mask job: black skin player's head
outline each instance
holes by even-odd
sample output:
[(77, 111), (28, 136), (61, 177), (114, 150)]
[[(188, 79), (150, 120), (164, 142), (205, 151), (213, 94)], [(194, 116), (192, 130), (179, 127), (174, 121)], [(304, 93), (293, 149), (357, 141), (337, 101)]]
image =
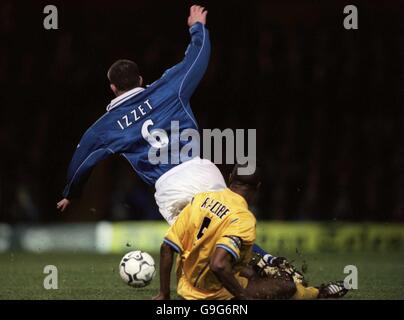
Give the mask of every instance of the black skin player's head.
[(249, 175), (240, 175), (238, 172), (238, 168), (243, 167), (242, 165), (236, 164), (233, 169), (230, 175), (229, 180), (229, 188), (234, 192), (241, 195), (248, 203), (252, 203), (261, 185), (261, 168), (257, 165), (255, 172)]
[(136, 63), (130, 60), (121, 59), (114, 62), (108, 71), (107, 76), (110, 82), (110, 87), (116, 96), (118, 96), (134, 88), (142, 86), (143, 80), (140, 75), (138, 67)]

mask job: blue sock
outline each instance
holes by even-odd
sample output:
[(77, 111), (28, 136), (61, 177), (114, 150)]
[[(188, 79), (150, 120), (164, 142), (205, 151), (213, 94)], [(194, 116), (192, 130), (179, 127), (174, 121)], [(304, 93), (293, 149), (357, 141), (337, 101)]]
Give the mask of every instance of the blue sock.
[(270, 262), (273, 257), (273, 256), (265, 251), (259, 246), (256, 244), (254, 244), (252, 249), (253, 251), (254, 252), (262, 256), (264, 260), (268, 263), (270, 263)]

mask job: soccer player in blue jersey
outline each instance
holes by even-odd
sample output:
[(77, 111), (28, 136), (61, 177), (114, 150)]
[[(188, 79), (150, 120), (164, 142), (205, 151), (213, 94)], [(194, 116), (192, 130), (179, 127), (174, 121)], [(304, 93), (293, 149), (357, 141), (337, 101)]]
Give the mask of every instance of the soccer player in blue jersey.
[[(111, 89), (116, 96), (106, 108), (107, 112), (86, 131), (78, 144), (68, 169), (67, 184), (63, 193), (63, 199), (57, 203), (57, 208), (63, 212), (69, 205), (72, 199), (80, 195), (82, 187), (94, 166), (102, 160), (113, 154), (118, 154), (126, 159), (140, 178), (148, 184), (156, 186), (155, 198), (160, 212), (169, 224), (173, 223), (177, 215), (191, 200), (194, 195), (201, 192), (226, 189), (226, 183), (217, 167), (209, 160), (196, 157), (174, 159), (164, 163), (153, 164), (149, 158), (149, 151), (152, 146), (171, 153), (176, 152), (190, 142), (172, 134), (169, 139), (158, 139), (160, 131), (170, 132), (172, 121), (177, 121), (180, 133), (187, 129), (198, 129), (197, 123), (190, 106), (190, 98), (201, 80), (208, 65), (210, 53), (209, 31), (205, 28), (207, 12), (203, 7), (194, 5), (190, 9), (188, 23), (191, 39), (182, 61), (165, 72), (160, 79), (148, 86), (142, 88), (143, 80), (135, 63), (128, 60), (118, 60), (109, 68), (108, 75)], [(265, 256), (265, 252), (256, 246), (256, 251)], [(273, 257), (267, 255), (266, 260)]]

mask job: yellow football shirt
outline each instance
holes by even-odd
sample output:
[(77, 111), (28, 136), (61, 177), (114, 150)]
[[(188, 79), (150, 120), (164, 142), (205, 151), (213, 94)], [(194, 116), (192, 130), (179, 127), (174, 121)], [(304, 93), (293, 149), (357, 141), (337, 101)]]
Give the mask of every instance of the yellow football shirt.
[[(224, 189), (220, 191), (199, 193), (193, 199), (181, 212), (175, 222), (170, 228), (164, 240), (169, 245), (179, 254), (177, 269), (178, 282), (177, 291), (184, 299), (229, 299), (233, 296), (225, 289), (209, 267), (210, 258), (217, 246), (231, 253), (236, 262), (236, 268), (248, 262), (251, 256), (251, 249), (256, 237), (255, 229), (256, 221), (254, 215), (248, 210), (248, 206), (244, 198), (229, 189)], [(242, 285), (246, 286), (247, 280), (236, 275)]]

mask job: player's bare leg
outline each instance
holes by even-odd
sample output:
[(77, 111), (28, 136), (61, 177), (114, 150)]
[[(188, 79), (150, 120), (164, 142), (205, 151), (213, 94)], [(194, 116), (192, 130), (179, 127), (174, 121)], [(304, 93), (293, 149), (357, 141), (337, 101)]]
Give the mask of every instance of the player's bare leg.
[(263, 278), (256, 276), (257, 277), (250, 278), (247, 286), (246, 290), (249, 296), (259, 300), (284, 299), (291, 299), (296, 292), (296, 287), (293, 281), (281, 279)]
[(289, 274), (283, 272), (278, 276), (261, 276), (251, 268), (244, 268), (242, 275), (249, 279), (246, 291), (250, 298), (262, 300), (281, 299), (304, 300), (325, 299), (330, 298), (334, 299), (343, 297), (348, 291), (344, 286), (343, 281), (337, 281), (324, 284), (319, 287), (306, 286), (299, 282), (295, 282)]

